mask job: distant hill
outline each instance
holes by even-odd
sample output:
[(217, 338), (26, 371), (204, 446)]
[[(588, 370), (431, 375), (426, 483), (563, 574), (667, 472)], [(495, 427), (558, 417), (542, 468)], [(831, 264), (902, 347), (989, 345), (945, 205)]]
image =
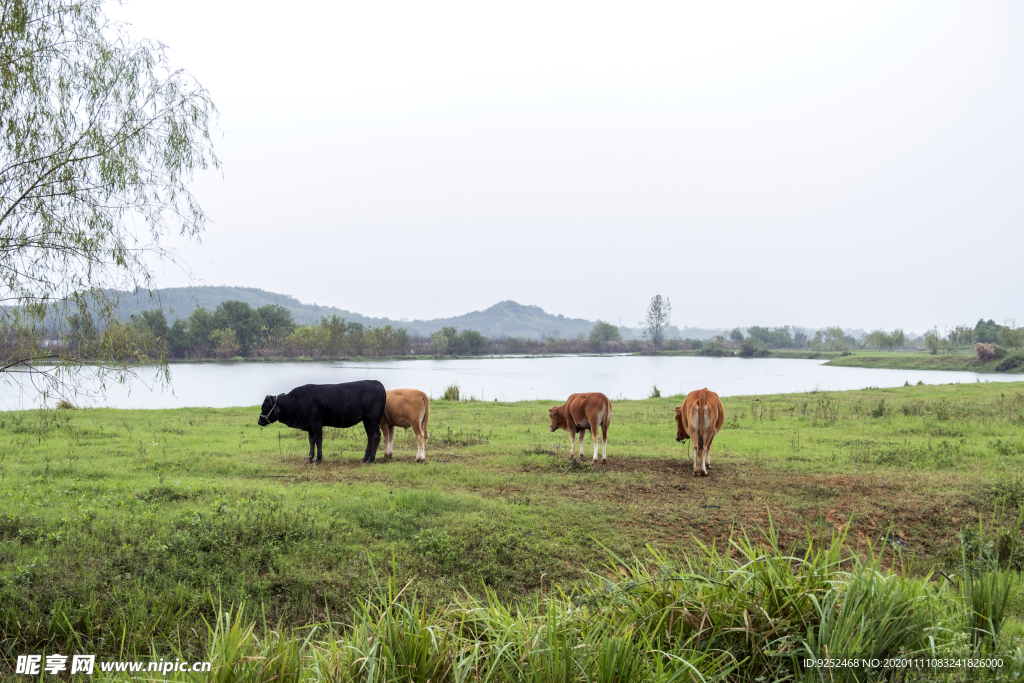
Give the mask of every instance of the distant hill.
[(411, 333), (426, 336), (446, 326), (454, 326), (460, 329), (474, 329), (489, 337), (516, 337), (529, 338), (562, 337), (573, 338), (580, 334), (588, 335), (594, 325), (594, 321), (549, 314), (539, 307), (522, 305), (512, 301), (503, 301), (483, 311), (476, 311), (455, 317), (413, 321), (371, 317), (337, 307), (303, 303), (292, 296), (264, 291), (258, 288), (201, 286), (185, 288), (168, 288), (153, 294), (144, 292), (139, 295), (122, 294), (120, 310), (123, 320), (136, 312), (162, 306), (170, 323), (180, 317), (188, 317), (197, 308), (202, 307), (212, 311), (223, 301), (236, 300), (245, 302), (255, 307), (271, 304), (277, 304), (289, 310), (297, 324), (304, 325), (318, 322), (322, 317), (334, 315), (368, 326), (390, 325), (404, 328)]
[[(525, 305), (512, 301), (502, 301), (482, 311), (476, 311), (453, 317), (428, 320), (402, 320), (372, 317), (337, 307), (303, 303), (293, 296), (269, 292), (256, 288), (221, 286), (199, 286), (158, 290), (158, 294), (142, 293), (138, 296), (122, 292), (120, 311), (123, 320), (137, 312), (161, 306), (171, 324), (178, 317), (188, 317), (198, 306), (213, 311), (221, 302), (231, 300), (243, 301), (254, 307), (275, 303), (289, 310), (298, 325), (317, 323), (322, 317), (336, 315), (348, 321), (374, 327), (388, 325), (404, 328), (411, 334), (427, 336), (446, 326), (476, 330), (490, 338), (511, 337), (539, 339), (554, 337), (576, 338), (579, 334), (589, 335), (595, 321), (550, 314), (537, 306)], [(707, 340), (719, 334), (728, 334), (728, 330), (669, 326), (666, 336)], [(643, 332), (640, 328), (622, 326), (621, 331), (625, 339), (641, 339)]]
[(535, 338), (556, 337), (575, 338), (578, 334), (589, 335), (595, 322), (577, 318), (566, 318), (562, 315), (552, 315), (537, 306), (522, 305), (513, 301), (502, 301), (482, 311), (476, 311), (450, 318), (402, 323), (410, 332), (414, 329), (421, 334), (427, 334), (437, 330), (444, 326), (454, 326), (460, 329), (474, 329), (489, 337), (495, 338), (506, 337)]
[(373, 318), (335, 307), (303, 303), (289, 295), (274, 293), (255, 288), (220, 286), (199, 286), (195, 287), (168, 288), (154, 293), (143, 292), (138, 296), (123, 292), (120, 309), (122, 318), (126, 319), (136, 312), (162, 306), (169, 323), (180, 317), (187, 318), (197, 308), (205, 308), (212, 311), (222, 302), (232, 300), (242, 301), (254, 307), (270, 304), (277, 304), (289, 310), (297, 324), (305, 325), (317, 322), (324, 316), (338, 315), (349, 321), (375, 326), (397, 323), (383, 318)]

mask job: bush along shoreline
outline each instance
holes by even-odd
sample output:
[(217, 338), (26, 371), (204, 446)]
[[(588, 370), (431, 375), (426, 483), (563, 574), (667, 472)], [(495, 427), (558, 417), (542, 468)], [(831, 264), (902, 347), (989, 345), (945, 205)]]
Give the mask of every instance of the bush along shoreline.
[(87, 309), (69, 317), (63, 328), (0, 329), (0, 358), (9, 360), (63, 357), (89, 359), (97, 364), (186, 362), (307, 361), (450, 358), (597, 354), (684, 355), (715, 357), (829, 359), (832, 365), (902, 369), (962, 370), (984, 372), (1024, 372), (1024, 331), (981, 320), (974, 329), (961, 325), (942, 337), (931, 331), (919, 339), (909, 339), (902, 330), (865, 332), (858, 341), (839, 326), (816, 331), (812, 337), (800, 328), (787, 326), (772, 328), (754, 326), (705, 340), (655, 337), (639, 339), (624, 339), (623, 328), (598, 320), (587, 337), (581, 333), (574, 338), (550, 337), (538, 339), (510, 337), (489, 338), (475, 330), (446, 326), (428, 336), (410, 334), (406, 329), (389, 325), (370, 327), (334, 316), (309, 325), (296, 325), (289, 309), (273, 303), (254, 308), (242, 301), (223, 301), (212, 311), (200, 307), (169, 325), (161, 309), (141, 311), (126, 321), (115, 321), (100, 329)]

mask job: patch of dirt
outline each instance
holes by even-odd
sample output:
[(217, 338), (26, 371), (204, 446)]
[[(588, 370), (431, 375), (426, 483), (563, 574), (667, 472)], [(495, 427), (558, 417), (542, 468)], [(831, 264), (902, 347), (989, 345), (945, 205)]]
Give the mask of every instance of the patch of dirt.
[[(373, 463), (361, 463), (362, 456), (357, 454), (349, 455), (325, 454), (323, 461), (317, 464), (309, 463), (305, 456), (284, 456), (275, 459), (285, 470), (290, 470), (291, 474), (269, 475), (265, 478), (289, 479), (295, 483), (303, 483), (311, 481), (326, 483), (333, 481), (353, 481), (357, 480), (370, 481), (378, 480), (391, 464), (417, 464), (415, 458), (415, 450), (399, 454), (397, 453), (386, 459), (380, 452)], [(435, 451), (427, 454), (427, 463), (457, 464), (466, 460), (467, 456)]]
[[(509, 501), (532, 500), (533, 504), (579, 505), (601, 516), (640, 542), (682, 549), (697, 541), (720, 544), (732, 534), (743, 530), (756, 539), (773, 524), (785, 548), (806, 548), (807, 534), (845, 534), (850, 550), (866, 555), (869, 547), (889, 558), (894, 548), (879, 541), (888, 533), (904, 542), (895, 552), (917, 557), (922, 567), (936, 566), (956, 543), (957, 533), (964, 520), (977, 519), (978, 507), (969, 482), (940, 482), (929, 474), (905, 474), (897, 479), (888, 473), (798, 473), (767, 469), (752, 459), (723, 455), (713, 459), (708, 477), (692, 477), (692, 462), (682, 458), (610, 458), (595, 465), (588, 459), (571, 466), (567, 458), (534, 469), (544, 473), (545, 483), (533, 486), (520, 469), (516, 483), (483, 490), (467, 487), (487, 497), (501, 497)], [(389, 481), (388, 471), (393, 464), (414, 462), (414, 451), (397, 454), (388, 462), (379, 455), (375, 464), (363, 464), (356, 455), (329, 455), (318, 465), (308, 465), (303, 457), (282, 457), (279, 461), (295, 484), (308, 482)], [(439, 451), (428, 452), (428, 462), (508, 471), (475, 457)], [(550, 479), (553, 469), (558, 472), (554, 485)]]
[[(708, 477), (693, 478), (691, 464), (678, 459), (626, 458), (590, 465), (586, 477), (574, 477), (569, 470), (558, 495), (619, 511), (620, 526), (647, 541), (675, 542), (695, 538), (705, 543), (722, 541), (742, 528), (756, 538), (773, 523), (785, 547), (805, 545), (807, 533), (845, 534), (850, 549), (865, 555), (870, 547), (885, 556), (884, 565), (892, 562), (893, 549), (879, 541), (887, 534), (901, 538), (896, 553), (914, 554), (931, 567), (956, 540), (957, 521), (977, 516), (976, 506), (965, 491), (969, 484), (958, 490), (938, 488), (925, 474), (920, 482), (909, 476), (894, 479), (890, 474), (810, 474), (768, 470), (749, 462), (738, 462), (726, 456), (713, 461)], [(620, 475), (612, 479), (592, 475), (603, 471)], [(642, 474), (644, 481), (631, 481), (628, 475)]]

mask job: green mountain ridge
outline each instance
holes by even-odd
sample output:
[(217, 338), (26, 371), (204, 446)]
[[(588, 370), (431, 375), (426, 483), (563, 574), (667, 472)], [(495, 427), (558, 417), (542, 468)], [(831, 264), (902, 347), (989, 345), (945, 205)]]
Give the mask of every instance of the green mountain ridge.
[[(410, 334), (427, 336), (446, 326), (476, 330), (490, 338), (513, 337), (539, 339), (554, 337), (576, 338), (579, 334), (588, 335), (596, 321), (551, 314), (534, 305), (525, 305), (509, 300), (500, 302), (484, 310), (473, 311), (459, 316), (426, 320), (400, 320), (383, 317), (376, 318), (336, 307), (303, 303), (293, 296), (265, 291), (257, 288), (225, 286), (195, 286), (164, 289), (152, 292), (121, 293), (120, 315), (123, 320), (141, 311), (161, 307), (170, 323), (179, 318), (186, 318), (198, 307), (213, 311), (221, 302), (232, 300), (242, 301), (254, 307), (270, 304), (280, 305), (289, 310), (298, 325), (317, 323), (322, 317), (336, 315), (348, 321), (374, 327), (389, 325), (407, 330)], [(707, 338), (725, 331), (693, 328), (679, 329), (672, 325), (667, 336)], [(640, 329), (622, 327), (625, 338), (640, 338)]]

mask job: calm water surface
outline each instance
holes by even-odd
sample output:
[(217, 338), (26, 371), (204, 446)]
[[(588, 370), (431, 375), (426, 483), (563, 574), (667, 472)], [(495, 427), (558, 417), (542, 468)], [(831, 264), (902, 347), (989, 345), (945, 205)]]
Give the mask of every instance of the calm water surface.
[[(821, 360), (632, 356), (558, 357), (315, 363), (268, 363), (188, 364), (171, 366), (172, 385), (166, 388), (154, 387), (152, 371), (142, 370), (139, 380), (129, 385), (108, 387), (105, 398), (76, 400), (81, 404), (127, 408), (222, 407), (258, 405), (266, 394), (276, 394), (305, 383), (333, 383), (376, 378), (388, 388), (411, 387), (421, 389), (433, 397), (439, 396), (447, 385), (457, 382), (463, 393), (484, 400), (514, 401), (535, 399), (562, 400), (573, 392), (601, 391), (613, 399), (637, 399), (649, 396), (654, 385), (666, 396), (707, 387), (725, 396), (902, 386), (904, 382), (938, 384), (1024, 380), (1021, 376), (964, 372), (896, 370), (826, 367)], [(0, 407), (7, 410), (37, 407), (38, 395), (14, 382), (0, 385)]]

